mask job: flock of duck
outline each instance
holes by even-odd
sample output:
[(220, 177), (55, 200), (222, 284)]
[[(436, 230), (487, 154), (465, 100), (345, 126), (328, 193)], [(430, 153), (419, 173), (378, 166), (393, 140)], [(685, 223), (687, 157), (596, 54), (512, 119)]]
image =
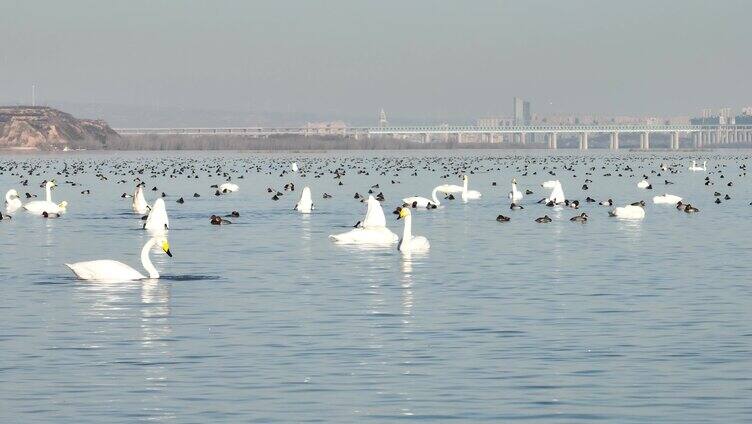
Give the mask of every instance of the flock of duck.
[[(413, 234), (413, 211), (439, 209), (444, 201), (459, 199), (464, 202), (480, 199), (483, 195), (478, 191), (469, 189), (469, 176), (477, 172), (491, 172), (491, 167), (482, 170), (468, 159), (452, 166), (443, 165), (446, 172), (441, 178), (461, 177), (462, 185), (439, 184), (431, 192), (430, 197), (412, 196), (403, 198), (393, 213), (403, 224), (401, 236), (394, 233), (386, 226), (386, 218), (381, 203), (386, 200), (383, 192), (375, 194), (378, 184), (371, 186), (366, 197), (357, 192), (354, 197), (367, 205), (365, 217), (346, 232), (330, 235), (328, 239), (337, 244), (396, 245), (396, 249), (404, 253), (427, 251), (431, 245), (426, 237)], [(132, 175), (137, 183), (133, 194), (123, 193), (121, 198), (130, 198), (132, 213), (142, 215), (144, 229), (151, 236), (141, 250), (140, 260), (148, 276), (121, 262), (107, 259), (65, 264), (77, 278), (85, 280), (131, 280), (159, 278), (159, 273), (148, 256), (153, 248), (158, 248), (168, 256), (172, 256), (167, 236), (170, 225), (163, 193), (150, 206), (145, 197), (145, 184), (140, 175), (147, 174), (175, 177), (187, 174), (187, 178), (199, 178), (195, 164), (188, 166), (146, 170), (126, 170), (129, 164), (122, 164), (115, 170), (122, 175)], [(5, 216), (0, 212), (0, 220), (11, 218), (11, 214), (22, 210), (30, 214), (46, 218), (59, 218), (67, 212), (68, 202), (55, 203), (52, 199), (52, 189), (58, 185), (54, 180), (44, 180), (41, 185), (45, 191), (45, 200), (34, 200), (23, 203), (17, 189), (10, 189), (5, 196)], [(579, 209), (580, 201), (566, 198), (560, 179), (551, 179), (539, 184), (550, 193), (536, 203), (549, 207)], [(615, 207), (612, 199), (598, 201), (588, 196), (584, 202), (609, 207), (608, 215), (618, 218), (639, 220), (645, 217), (645, 201), (639, 201)], [(239, 192), (241, 186), (231, 181), (232, 175), (217, 164), (216, 170), (207, 165), (198, 169), (227, 179), (224, 183), (212, 186), (216, 197)], [(695, 213), (700, 211), (679, 196), (666, 193), (652, 197), (653, 203), (671, 205), (686, 213)], [(510, 210), (521, 210), (524, 197), (534, 194), (530, 189), (522, 191), (514, 177), (508, 196)], [(304, 186), (293, 210), (303, 214), (312, 214), (315, 209), (312, 192), (309, 186)], [(396, 158), (385, 164), (381, 176), (392, 170), (394, 177), (398, 177), (401, 170), (410, 169), (412, 177), (417, 175), (416, 167)], [(326, 170), (327, 162), (312, 171), (314, 178), (321, 178), (329, 173), (343, 186), (342, 178), (347, 172), (347, 166), (341, 164), (333, 170)], [(0, 166), (0, 174), (7, 172), (23, 178), (22, 185), (28, 185), (28, 177), (39, 173), (39, 166), (27, 170), (24, 178), (20, 164)], [(280, 171), (280, 178), (290, 174), (305, 177), (305, 173), (295, 161), (285, 167), (274, 165), (267, 173)], [(651, 172), (655, 178), (679, 173), (681, 165), (662, 164)], [(210, 224), (225, 225), (233, 223), (228, 218), (240, 218), (240, 213), (234, 211), (227, 215), (211, 215)], [(85, 164), (79, 164), (70, 170), (66, 162), (65, 168), (57, 174), (68, 178), (84, 172)], [(573, 165), (553, 166), (549, 164), (540, 170), (555, 176), (558, 169), (574, 172)], [(529, 170), (530, 162), (515, 168), (521, 177), (537, 176), (538, 170)], [(636, 185), (638, 190), (652, 190), (653, 186), (647, 174)], [(596, 167), (592, 166), (586, 172), (582, 190), (587, 190)], [(707, 161), (700, 167), (693, 161), (687, 169), (691, 172), (707, 172)], [(627, 164), (615, 168), (619, 176), (628, 173), (633, 176), (635, 171)], [(586, 223), (590, 217), (587, 213), (579, 213), (569, 219), (573, 222)], [(349, 166), (359, 174), (369, 175), (369, 170), (357, 163)], [(270, 187), (266, 189), (275, 201), (286, 194)], [(547, 213), (533, 220), (538, 223), (548, 223), (554, 221)], [(295, 192), (295, 184), (289, 181), (284, 188), (285, 192)], [(513, 218), (498, 214), (497, 222), (510, 222)], [(437, 163), (424, 163), (424, 169), (437, 168)], [(100, 171), (96, 175), (101, 181), (109, 178)], [(323, 193), (322, 199), (332, 199), (332, 194)], [(705, 185), (714, 185), (709, 176), (705, 180)], [(263, 172), (262, 165), (256, 165), (255, 172)], [(127, 179), (120, 179), (117, 184), (127, 184)], [(746, 164), (739, 167), (746, 176)], [(720, 193), (716, 192), (716, 203), (720, 203)], [(664, 179), (664, 186), (672, 185), (671, 181)], [(83, 190), (81, 195), (90, 194), (90, 190)], [(26, 199), (36, 197), (26, 192)], [(181, 196), (176, 203), (186, 203)], [(391, 184), (402, 184), (393, 178)], [(77, 185), (72, 181), (65, 181), (72, 186)], [(720, 178), (725, 178), (719, 170)], [(613, 175), (609, 172), (603, 176)]]

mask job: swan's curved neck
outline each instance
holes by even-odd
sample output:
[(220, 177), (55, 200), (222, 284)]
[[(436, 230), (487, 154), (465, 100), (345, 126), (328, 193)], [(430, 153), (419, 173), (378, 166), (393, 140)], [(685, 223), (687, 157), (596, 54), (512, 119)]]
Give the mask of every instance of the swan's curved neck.
[(11, 203), (13, 199), (11, 197), (11, 191), (8, 191), (5, 196), (5, 199), (6, 203)]
[(158, 272), (152, 263), (149, 257), (149, 253), (151, 248), (156, 243), (156, 239), (152, 237), (143, 247), (141, 253), (141, 262), (143, 267), (148, 273), (150, 279), (157, 279), (160, 277)]
[(411, 240), (412, 236), (411, 229), (411, 215), (407, 215), (404, 219), (403, 240), (404, 241), (402, 242)]
[(438, 186), (434, 188), (432, 192), (432, 200), (435, 204), (437, 206), (441, 205), (440, 204), (439, 199), (438, 201), (437, 196)]
[(46, 200), (47, 202), (51, 202), (51, 189), (50, 185), (45, 185)]

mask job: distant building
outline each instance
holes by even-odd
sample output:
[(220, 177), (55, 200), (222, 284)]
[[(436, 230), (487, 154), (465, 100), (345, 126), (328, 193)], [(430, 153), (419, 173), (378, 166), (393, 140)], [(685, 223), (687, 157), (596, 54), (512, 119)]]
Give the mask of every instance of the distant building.
[(740, 125), (752, 125), (752, 107), (746, 107), (742, 109), (742, 111), (741, 115), (737, 115), (735, 119), (735, 124)]
[(305, 131), (306, 135), (344, 135), (347, 128), (346, 122), (338, 121), (334, 121), (330, 122), (321, 122), (307, 123), (305, 127)]
[(719, 109), (718, 114), (714, 115), (712, 113), (712, 109), (708, 108), (702, 109), (702, 117), (690, 118), (690, 123), (694, 125), (722, 125), (733, 124), (734, 120), (731, 114), (731, 108), (723, 108)]
[(505, 117), (487, 117), (483, 118), (476, 119), (476, 125), (483, 127), (501, 127), (514, 125), (515, 120), (513, 118)]
[(719, 116), (708, 116), (706, 117), (698, 117), (690, 119), (690, 124), (695, 125), (722, 125), (726, 123), (725, 117)]
[(379, 128), (383, 128), (388, 126), (388, 124), (387, 117), (383, 108), (380, 110), (379, 121)]
[(514, 120), (516, 125), (530, 125), (532, 118), (531, 111), (530, 102), (514, 96), (513, 101), (513, 112)]

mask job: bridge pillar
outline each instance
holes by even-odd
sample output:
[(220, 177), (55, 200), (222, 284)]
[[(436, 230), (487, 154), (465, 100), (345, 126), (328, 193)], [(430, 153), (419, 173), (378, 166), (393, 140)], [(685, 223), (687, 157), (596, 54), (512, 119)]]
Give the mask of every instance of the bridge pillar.
[(554, 150), (558, 149), (557, 137), (557, 133), (555, 132), (549, 134), (549, 148)]
[(430, 143), (431, 141), (431, 137), (430, 133), (425, 133), (424, 138), (424, 142), (426, 143)]
[(580, 144), (579, 146), (580, 150), (588, 150), (588, 132), (584, 132), (580, 134)]
[(649, 150), (650, 148), (650, 144), (649, 133), (645, 132), (641, 134), (641, 149), (645, 150)]
[(463, 141), (462, 133), (460, 132), (458, 132), (457, 135), (457, 141), (458, 143), (462, 143)]
[(619, 133), (617, 132), (613, 132), (612, 134), (611, 132), (611, 137), (610, 148), (613, 150), (619, 150)]
[(521, 134), (520, 132), (520, 144), (525, 145), (526, 143), (526, 133), (522, 132)]
[(680, 146), (679, 145), (680, 136), (679, 132), (674, 132), (671, 136), (671, 144), (670, 148), (673, 150), (678, 150)]

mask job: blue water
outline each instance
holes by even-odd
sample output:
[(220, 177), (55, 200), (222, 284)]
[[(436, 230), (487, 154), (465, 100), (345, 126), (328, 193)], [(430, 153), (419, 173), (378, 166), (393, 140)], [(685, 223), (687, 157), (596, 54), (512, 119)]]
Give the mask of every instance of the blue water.
[[(752, 188), (739, 166), (751, 161), (747, 152), (578, 154), (536, 152), (468, 151), (283, 154), (166, 152), (2, 155), (0, 188), (43, 195), (41, 180), (56, 177), (55, 201), (69, 200), (69, 212), (60, 219), (44, 219), (17, 212), (12, 221), (0, 221), (0, 282), (0, 422), (343, 422), (505, 422), (724, 423), (752, 421), (752, 296), (749, 234)], [(481, 201), (446, 201), (438, 210), (413, 212), (413, 233), (430, 239), (430, 252), (403, 257), (395, 248), (358, 249), (333, 245), (326, 236), (345, 231), (363, 216), (364, 206), (352, 197), (379, 183), (389, 228), (401, 235), (402, 224), (390, 213), (405, 195), (427, 195), (439, 183), (461, 184), (455, 173), (470, 170), (470, 188), (483, 192)], [(172, 228), (168, 232), (174, 258), (153, 251), (152, 258), (164, 277), (158, 281), (113, 284), (76, 281), (64, 262), (114, 258), (140, 269), (138, 254), (147, 236), (121, 193), (134, 191), (132, 170), (142, 170), (149, 202), (164, 190)], [(644, 221), (630, 222), (608, 217), (607, 207), (583, 203), (586, 195), (601, 200), (611, 197), (619, 205), (643, 199), (648, 202)], [(581, 210), (553, 209), (534, 203), (546, 194), (540, 182), (559, 178), (568, 197), (583, 201)], [(665, 192), (681, 195), (701, 210), (688, 215), (669, 205), (652, 205), (651, 196)], [(525, 197), (522, 211), (510, 211), (506, 197), (512, 177), (536, 193)], [(308, 217), (291, 210), (304, 184), (312, 188), (316, 210)], [(224, 171), (241, 187), (238, 193), (216, 198), (210, 185), (224, 182)], [(26, 188), (8, 167), (12, 162), (36, 168)], [(210, 226), (210, 214), (241, 213), (231, 226)], [(297, 188), (274, 203), (266, 187), (281, 188), (292, 180)], [(691, 173), (686, 169), (691, 159), (708, 160), (709, 173)], [(677, 174), (651, 175), (662, 162), (679, 165)], [(307, 176), (279, 173), (297, 159)], [(651, 176), (654, 191), (635, 188), (643, 173)], [(339, 187), (332, 173), (338, 166), (348, 170)], [(592, 218), (583, 225), (568, 219), (584, 211)], [(733, 197), (719, 205), (713, 204), (715, 190)], [(555, 221), (538, 225), (533, 219), (548, 213)], [(56, 175), (66, 161), (76, 175)], [(513, 219), (504, 224), (494, 221), (500, 212)], [(593, 180), (586, 192), (580, 189), (586, 177)], [(715, 185), (703, 185), (706, 175)]]

